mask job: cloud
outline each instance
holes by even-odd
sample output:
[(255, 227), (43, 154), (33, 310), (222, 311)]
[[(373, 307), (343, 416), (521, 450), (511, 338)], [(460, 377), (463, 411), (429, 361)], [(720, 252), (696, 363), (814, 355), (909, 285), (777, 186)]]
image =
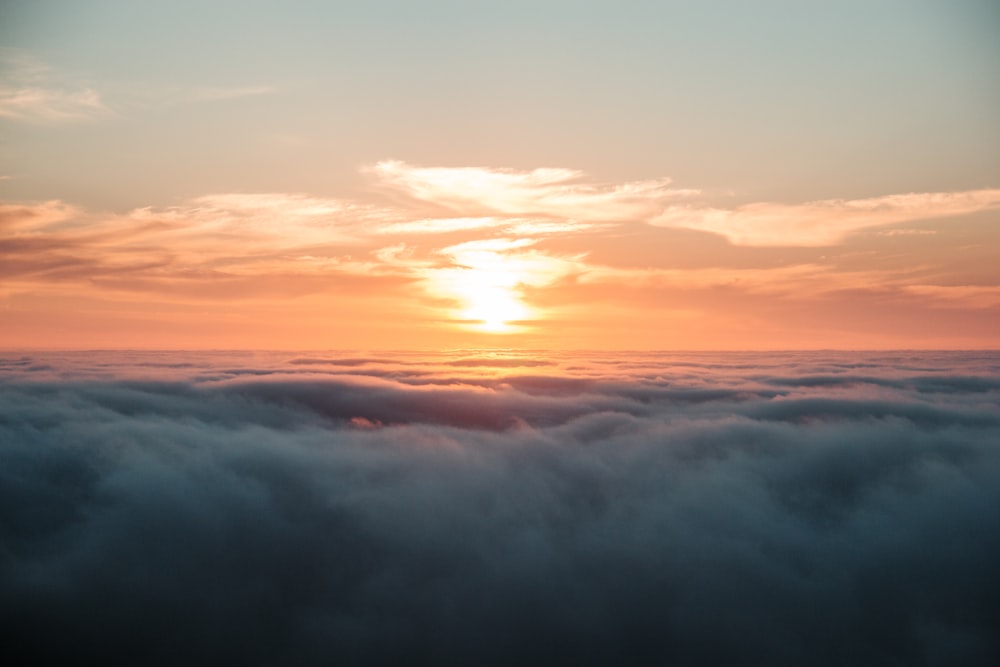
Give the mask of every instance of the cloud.
[(332, 654), (345, 664), (733, 664), (994, 664), (1000, 652), (995, 630), (1000, 619), (997, 522), (1000, 518), (1000, 368), (994, 354), (670, 354), (549, 356), (462, 353), (432, 358), (412, 354), (294, 359), (266, 353), (31, 354), (0, 357), (0, 617), (7, 649), (42, 660), (177, 662), (234, 660), (325, 665)]
[[(526, 219), (507, 223), (525, 233), (569, 233), (612, 223), (647, 222), (655, 226), (697, 230), (720, 234), (734, 244), (754, 246), (819, 246), (840, 244), (848, 235), (868, 228), (943, 217), (951, 217), (1000, 208), (1000, 190), (988, 189), (947, 193), (912, 193), (853, 200), (826, 200), (795, 204), (756, 202), (730, 210), (691, 203), (701, 192), (690, 189), (671, 189), (667, 178), (611, 185), (586, 183), (583, 171), (545, 167), (527, 171), (478, 167), (422, 167), (387, 159), (368, 169), (385, 187), (465, 217), (424, 222), (416, 227), (426, 231), (448, 231), (461, 224), (495, 228), (505, 216)], [(892, 230), (889, 234), (934, 233), (926, 230)]]
[[(529, 248), (536, 239), (554, 233), (551, 227), (525, 229), (532, 222), (521, 219), (407, 219), (406, 211), (348, 201), (289, 193), (230, 193), (198, 197), (175, 207), (143, 208), (119, 215), (85, 212), (58, 201), (0, 207), (0, 223), (14, 238), (0, 242), (0, 254), (7, 259), (3, 277), (27, 284), (82, 284), (107, 290), (199, 299), (282, 298), (338, 289), (345, 279), (375, 281), (388, 288), (408, 282), (422, 284), (427, 299), (470, 302), (469, 290), (491, 289), (490, 316), (494, 316), (500, 300), (506, 302), (509, 319), (525, 319), (528, 314), (515, 293), (524, 286), (543, 287), (578, 270), (582, 256), (558, 256)], [(445, 230), (473, 235), (474, 241), (426, 244), (417, 253), (418, 243), (401, 241), (385, 246), (386, 239), (409, 239)], [(528, 232), (515, 237), (475, 238), (493, 225), (498, 233), (517, 231)], [(481, 319), (486, 313), (458, 316)]]
[(670, 206), (649, 222), (657, 226), (693, 229), (721, 234), (733, 243), (742, 245), (809, 246), (835, 245), (851, 234), (868, 228), (927, 219), (962, 215), (1000, 208), (1000, 189), (985, 189), (964, 192), (942, 193), (911, 193), (855, 200), (825, 200), (801, 204), (753, 203), (729, 210), (714, 208), (694, 208), (686, 206)]
[[(698, 328), (702, 333), (679, 335), (661, 346), (741, 345), (718, 332), (756, 329), (762, 341), (781, 333), (780, 346), (795, 345), (782, 331), (829, 330), (835, 313), (851, 313), (833, 328), (884, 329), (890, 316), (902, 323), (932, 309), (966, 319), (948, 332), (942, 324), (916, 346), (981, 345), (988, 313), (998, 305), (996, 285), (981, 256), (990, 233), (969, 241), (943, 222), (930, 229), (882, 229), (870, 234), (857, 233), (874, 226), (990, 210), (1000, 203), (1000, 190), (900, 195), (858, 200), (829, 200), (798, 205), (759, 203), (726, 210), (691, 204), (693, 192), (668, 189), (666, 180), (611, 185), (586, 183), (583, 173), (565, 169), (426, 168), (385, 160), (368, 171), (389, 197), (359, 200), (294, 193), (215, 193), (164, 207), (145, 207), (119, 214), (85, 210), (60, 201), (0, 205), (0, 271), (6, 304), (20, 298), (25, 310), (39, 310), (40, 299), (88, 296), (114, 302), (113, 311), (126, 316), (144, 296), (173, 304), (232, 303), (233, 316), (254, 317), (248, 302), (288, 303), (290, 319), (310, 317), (319, 309), (348, 307), (358, 313), (358, 326), (368, 326), (377, 312), (409, 317), (427, 326), (462, 332), (537, 334), (567, 332), (579, 344), (614, 311), (623, 337), (644, 312), (655, 313), (664, 329)], [(719, 237), (650, 228), (648, 224), (712, 232)], [(831, 252), (806, 247), (843, 242), (853, 232), (850, 242)], [(846, 339), (832, 342), (838, 346), (873, 345)], [(291, 301), (326, 295), (330, 303)], [(795, 252), (754, 245), (800, 246)]]
[(112, 114), (98, 91), (90, 87), (64, 81), (48, 67), (20, 51), (4, 49), (0, 55), (0, 117), (15, 121), (47, 124), (68, 123), (97, 119)]
[(420, 167), (394, 160), (378, 162), (370, 170), (382, 184), (417, 200), (430, 203), (461, 215), (482, 216), (497, 214), (520, 217), (542, 216), (583, 221), (617, 221), (641, 219), (657, 213), (667, 202), (694, 195), (697, 191), (669, 189), (670, 178), (630, 182), (618, 185), (597, 185), (580, 182), (585, 174), (576, 170), (556, 168), (540, 168), (528, 171), (479, 167)]
[(17, 49), (0, 49), (0, 119), (37, 124), (68, 124), (108, 118), (129, 110), (197, 103), (216, 102), (271, 95), (278, 93), (278, 88), (270, 85), (162, 86), (152, 86), (147, 82), (135, 82), (110, 86), (110, 96), (117, 102), (110, 106), (106, 100), (109, 86), (103, 91), (75, 80), (69, 73), (56, 70), (25, 51)]
[(371, 206), (338, 199), (312, 197), (303, 194), (285, 193), (228, 193), (200, 197), (192, 200), (188, 204), (168, 210), (167, 214), (182, 221), (196, 223), (200, 228), (273, 239), (284, 239), (284, 244), (295, 245), (352, 241), (357, 239), (365, 225), (380, 223), (390, 216), (389, 212)]
[(31, 290), (41, 286), (71, 291), (145, 294), (159, 298), (190, 300), (281, 299), (349, 288), (355, 294), (370, 293), (364, 282), (391, 292), (409, 280), (407, 271), (368, 255), (361, 232), (370, 221), (379, 219), (380, 210), (348, 202), (289, 194), (224, 194), (197, 198), (182, 205), (162, 209), (142, 208), (121, 215), (80, 210), (61, 202), (0, 206), (0, 229), (7, 233), (0, 241), (0, 275), (9, 285)]
[(392, 223), (378, 228), (379, 233), (389, 235), (424, 234), (433, 234), (475, 230), (487, 230), (510, 224), (516, 224), (516, 221), (511, 221), (503, 218), (487, 217), (456, 217), (452, 218), (426, 218)]
[(78, 208), (57, 200), (33, 204), (0, 204), (0, 231), (9, 236), (21, 236), (30, 235), (48, 230), (60, 230), (60, 224), (82, 216), (83, 211)]
[(101, 100), (99, 93), (90, 88), (72, 91), (38, 88), (16, 88), (9, 86), (0, 86), (0, 116), (15, 120), (48, 123), (73, 122), (90, 119), (107, 114), (108, 110)]

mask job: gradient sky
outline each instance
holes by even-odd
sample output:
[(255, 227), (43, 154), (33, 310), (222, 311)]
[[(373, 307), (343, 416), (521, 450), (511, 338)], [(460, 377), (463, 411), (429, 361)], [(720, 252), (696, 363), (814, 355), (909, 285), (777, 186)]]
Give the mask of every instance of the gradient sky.
[(567, 2), (63, 2), (5, 1), (0, 20), (0, 347), (133, 348), (393, 348), (490, 347), (731, 349), (1000, 347), (1000, 6), (989, 0)]

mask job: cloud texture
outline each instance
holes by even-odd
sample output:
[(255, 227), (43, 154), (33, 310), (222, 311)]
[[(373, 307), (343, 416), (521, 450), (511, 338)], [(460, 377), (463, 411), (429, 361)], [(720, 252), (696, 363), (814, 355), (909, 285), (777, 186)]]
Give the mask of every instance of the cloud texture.
[(65, 329), (76, 331), (73, 346), (130, 346), (139, 334), (149, 347), (287, 347), (292, 339), (301, 349), (330, 346), (399, 348), (395, 334), (381, 329), (390, 316), (414, 333), (407, 346), (427, 348), (490, 346), (481, 336), (502, 332), (523, 335), (518, 347), (727, 349), (825, 347), (992, 348), (1000, 293), (994, 262), (1000, 190), (910, 194), (789, 204), (758, 202), (727, 208), (709, 205), (698, 191), (670, 189), (668, 179), (593, 184), (579, 171), (549, 168), (523, 171), (477, 167), (422, 167), (388, 159), (365, 170), (372, 189), (367, 198), (354, 200), (284, 192), (210, 194), (168, 207), (144, 207), (121, 213), (97, 212), (58, 201), (0, 204), (0, 301), (13, 325), (0, 330), (0, 345), (66, 347)]
[(112, 112), (102, 100), (100, 93), (92, 88), (61, 81), (48, 66), (18, 50), (0, 48), (0, 119), (45, 124), (72, 123), (110, 116)]
[(0, 361), (0, 612), (5, 646), (40, 659), (175, 664), (192, 661), (279, 664), (995, 664), (1000, 654), (995, 628), (1000, 626), (1000, 407), (1000, 361), (995, 354), (584, 355), (456, 354), (427, 358), (416, 355), (91, 353), (8, 356)]
[(834, 245), (860, 230), (904, 222), (963, 215), (1000, 208), (1000, 189), (985, 189), (951, 193), (913, 193), (854, 200), (826, 200), (794, 205), (763, 202), (746, 205), (729, 210), (672, 206), (651, 222), (661, 226), (697, 229), (722, 234), (734, 244), (765, 246), (797, 245), (808, 246)]

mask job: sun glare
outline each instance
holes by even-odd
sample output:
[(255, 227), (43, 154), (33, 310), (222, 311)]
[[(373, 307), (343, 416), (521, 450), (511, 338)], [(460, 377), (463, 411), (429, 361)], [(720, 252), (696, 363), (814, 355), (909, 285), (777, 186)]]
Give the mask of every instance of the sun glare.
[[(461, 305), (454, 312), (456, 318), (475, 330), (493, 333), (513, 333), (523, 328), (516, 323), (529, 318), (531, 311), (520, 295), (520, 286), (530, 281), (529, 268), (516, 258), (498, 251), (501, 247), (496, 244), (478, 243), (455, 247), (450, 254), (456, 261), (457, 266), (436, 270), (434, 278), (434, 290), (457, 300)], [(504, 249), (514, 244), (507, 242)]]
[(512, 290), (494, 285), (487, 284), (478, 289), (471, 285), (467, 296), (468, 306), (463, 313), (464, 319), (474, 322), (476, 327), (482, 330), (497, 333), (511, 332), (515, 327), (510, 322), (524, 319), (527, 314), (527, 310)]
[(458, 318), (467, 322), (475, 329), (495, 333), (508, 333), (518, 329), (512, 322), (525, 319), (528, 314), (528, 307), (522, 302), (517, 290), (519, 279), (517, 272), (501, 263), (492, 262), (487, 266), (464, 267), (458, 270), (452, 288), (463, 305)]

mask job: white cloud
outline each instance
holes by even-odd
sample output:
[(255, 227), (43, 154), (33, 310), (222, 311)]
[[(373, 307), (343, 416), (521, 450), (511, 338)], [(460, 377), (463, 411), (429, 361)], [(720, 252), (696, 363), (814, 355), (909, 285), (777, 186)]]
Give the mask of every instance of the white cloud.
[(104, 105), (98, 92), (92, 89), (69, 90), (33, 87), (19, 88), (7, 85), (0, 85), (0, 117), (21, 121), (49, 123), (71, 122), (90, 119), (109, 113), (109, 109)]
[(27, 55), (17, 51), (6, 50), (0, 54), (0, 106), (0, 118), (23, 122), (45, 123), (64, 123), (84, 121), (108, 115), (112, 112), (103, 101), (99, 92), (91, 87), (61, 80), (50, 68)]
[(242, 242), (263, 241), (288, 246), (298, 246), (316, 243), (351, 243), (397, 219), (390, 211), (345, 200), (317, 197), (293, 193), (224, 193), (195, 198), (184, 205), (161, 210), (141, 209), (133, 213), (131, 217), (177, 222), (189, 230), (207, 233), (239, 234)]
[[(172, 207), (137, 209), (121, 216), (84, 211), (58, 201), (0, 207), (0, 229), (11, 235), (36, 238), (38, 258), (29, 258), (23, 249), (15, 259), (26, 268), (20, 275), (42, 276), (37, 268), (73, 259), (81, 268), (72, 278), (99, 275), (124, 263), (138, 273), (186, 272), (184, 276), (203, 275), (209, 284), (214, 270), (232, 276), (318, 275), (327, 272), (405, 277), (423, 286), (432, 297), (475, 302), (473, 292), (492, 293), (495, 310), (527, 312), (529, 288), (616, 285), (654, 290), (727, 290), (778, 297), (815, 297), (840, 290), (869, 290), (875, 285), (899, 297), (926, 297), (929, 302), (992, 308), (997, 302), (995, 288), (951, 287), (934, 283), (976, 282), (937, 272), (925, 259), (901, 270), (863, 263), (864, 270), (846, 270), (815, 259), (792, 265), (755, 268), (728, 266), (692, 269), (599, 266), (584, 253), (556, 253), (559, 243), (540, 244), (546, 238), (623, 225), (634, 220), (670, 227), (700, 229), (723, 235), (738, 245), (833, 245), (855, 230), (939, 216), (958, 215), (1000, 207), (1000, 190), (896, 195), (858, 200), (827, 200), (796, 205), (756, 203), (728, 210), (674, 204), (677, 194), (652, 181), (609, 186), (580, 184), (581, 172), (563, 169), (541, 169), (524, 172), (470, 168), (414, 168), (399, 162), (381, 162), (372, 171), (384, 184), (412, 196), (389, 205), (292, 193), (225, 193), (202, 196)], [(450, 217), (426, 216), (425, 201), (467, 213)], [(880, 230), (873, 240), (887, 233), (930, 233), (934, 230)], [(470, 213), (480, 196), (489, 212)], [(44, 274), (63, 280), (67, 272)], [(146, 266), (151, 256), (159, 264)]]
[(439, 168), (418, 167), (399, 161), (390, 160), (377, 163), (370, 171), (385, 185), (418, 200), (434, 204), (467, 216), (505, 215), (523, 217), (543, 216), (572, 221), (623, 221), (647, 218), (659, 212), (667, 202), (693, 195), (697, 191), (669, 189), (670, 178), (629, 182), (617, 185), (597, 185), (578, 182), (585, 176), (581, 171), (556, 168), (540, 168), (528, 171), (479, 167)]
[(378, 229), (379, 234), (431, 234), (473, 230), (481, 230), (495, 228), (509, 223), (507, 219), (494, 217), (456, 217), (452, 218), (423, 218), (388, 224)]
[(509, 233), (529, 235), (578, 232), (596, 226), (641, 221), (657, 226), (698, 230), (721, 234), (734, 244), (756, 246), (820, 246), (837, 244), (852, 233), (874, 227), (949, 216), (957, 216), (1000, 207), (1000, 188), (958, 192), (897, 194), (856, 200), (835, 199), (793, 204), (757, 202), (730, 209), (694, 204), (689, 201), (700, 192), (668, 188), (669, 178), (610, 184), (585, 183), (583, 171), (547, 167), (526, 171), (477, 167), (420, 167), (393, 160), (379, 162), (369, 170), (381, 184), (414, 200), (457, 213), (456, 218), (429, 218), (403, 223), (399, 231), (432, 232), (504, 226)]
[(855, 200), (826, 200), (797, 204), (785, 204), (765, 202), (748, 204), (734, 209), (694, 208), (687, 206), (670, 206), (649, 222), (657, 226), (694, 229), (721, 234), (735, 244), (757, 246), (820, 246), (837, 244), (850, 234), (867, 228), (941, 217), (963, 215), (985, 210), (1000, 208), (1000, 189), (985, 189), (973, 191), (944, 193), (910, 193)]

